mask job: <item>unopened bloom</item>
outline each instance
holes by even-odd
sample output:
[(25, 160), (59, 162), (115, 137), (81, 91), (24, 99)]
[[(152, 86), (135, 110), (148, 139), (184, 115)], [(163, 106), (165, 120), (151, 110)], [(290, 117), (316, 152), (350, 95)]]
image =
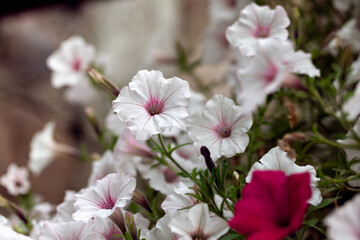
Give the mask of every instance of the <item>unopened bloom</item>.
[(118, 96), (113, 102), (113, 107), (121, 121), (126, 122), (128, 127), (137, 140), (147, 140), (152, 136), (163, 132), (167, 130), (170, 131), (173, 127), (182, 128), (185, 124), (185, 120), (188, 116), (186, 109), (190, 96), (189, 86), (187, 82), (176, 77), (165, 79), (160, 71), (153, 71), (140, 70), (134, 77), (127, 87), (123, 88)]
[(359, 227), (360, 225), (360, 194), (356, 194), (352, 199), (347, 202), (342, 206), (335, 209), (324, 219), (324, 223), (327, 227), (327, 237), (331, 240), (345, 239), (348, 240), (358, 240), (360, 237)]
[(252, 118), (250, 114), (243, 111), (243, 110), (240, 106), (236, 106), (232, 100), (221, 95), (216, 95), (207, 102), (202, 112), (197, 112), (192, 115), (188, 122), (187, 128), (190, 138), (194, 141), (194, 145), (200, 149), (200, 146), (204, 145), (209, 149), (214, 160), (218, 159), (222, 156), (231, 157), (238, 153), (243, 152), (247, 147), (249, 140), (247, 133), (252, 124)]
[(271, 10), (268, 6), (259, 6), (254, 3), (251, 3), (244, 8), (240, 13), (238, 21), (228, 28), (226, 32), (226, 36), (229, 42), (240, 50), (244, 55), (251, 56), (255, 54), (254, 43), (259, 39), (274, 39), (278, 41), (282, 41), (288, 39), (288, 31), (285, 29), (290, 25), (290, 21), (283, 7), (279, 6), (276, 6), (275, 10)]
[(255, 171), (251, 182), (244, 187), (242, 194), (242, 198), (237, 203), (235, 207), (235, 217), (229, 221), (230, 227), (241, 234), (246, 235), (248, 240), (278, 240), (283, 239), (290, 234), (296, 231), (301, 225), (308, 207), (307, 200), (311, 197), (310, 180), (309, 173), (303, 173), (286, 176), (283, 172), (277, 171)]
[(104, 218), (110, 216), (114, 212), (116, 207), (120, 207), (121, 208), (125, 206), (128, 200), (132, 199), (132, 195), (136, 185), (136, 181), (133, 177), (118, 173), (112, 173), (101, 179), (96, 182), (95, 186), (91, 186), (86, 189), (82, 192), (74, 196), (75, 200), (74, 204), (76, 211), (73, 215), (73, 218), (78, 221), (89, 221), (92, 217), (99, 216)]
[(6, 175), (3, 175), (0, 179), (0, 184), (7, 188), (7, 189), (10, 194), (15, 196), (21, 194), (26, 194), (30, 189), (31, 185), (28, 178), (29, 173), (28, 172), (27, 168), (23, 167), (18, 167), (15, 163), (11, 163), (8, 168)]
[(189, 209), (189, 211), (180, 211), (177, 216), (172, 219), (169, 224), (171, 231), (179, 235), (179, 240), (205, 239), (206, 240), (214, 240), (218, 239), (227, 232), (229, 228), (226, 221), (212, 213), (209, 212), (208, 205), (201, 203), (203, 204), (198, 204)]
[(295, 163), (296, 159), (292, 159), (288, 157), (286, 152), (279, 147), (273, 148), (266, 154), (257, 162), (252, 166), (246, 178), (246, 182), (250, 183), (254, 172), (259, 170), (263, 171), (272, 170), (280, 171), (284, 172), (288, 176), (293, 174), (309, 172), (311, 178), (310, 180), (310, 184), (312, 191), (312, 195), (308, 202), (313, 205), (318, 205), (322, 200), (321, 191), (317, 188), (317, 184), (320, 179), (316, 177), (316, 171), (313, 166), (309, 165), (304, 166), (300, 166)]
[(51, 81), (53, 87), (58, 88), (65, 86), (73, 86), (78, 84), (84, 81), (88, 81), (87, 72), (86, 70), (89, 68), (95, 57), (95, 48), (91, 45), (87, 44), (83, 38), (79, 36), (73, 36), (61, 43), (59, 49), (54, 52), (47, 60), (47, 66), (53, 71)]

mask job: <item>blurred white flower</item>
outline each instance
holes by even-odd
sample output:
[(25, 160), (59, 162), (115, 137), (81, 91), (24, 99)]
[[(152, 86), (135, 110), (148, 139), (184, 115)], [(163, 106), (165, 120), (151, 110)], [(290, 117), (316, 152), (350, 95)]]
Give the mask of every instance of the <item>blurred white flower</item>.
[[(347, 22), (336, 32), (336, 36), (330, 41), (327, 47), (327, 49), (331, 54), (336, 55), (338, 51), (338, 48), (341, 47), (349, 46), (353, 51), (358, 52), (360, 51), (360, 31), (357, 26), (356, 19), (352, 19)], [(343, 0), (338, 0), (341, 1)]]
[(77, 155), (78, 151), (72, 147), (58, 143), (54, 139), (55, 122), (49, 121), (42, 130), (36, 133), (33, 137), (30, 144), (30, 151), (29, 158), (28, 167), (33, 174), (38, 175), (52, 162), (54, 157), (55, 157), (56, 153), (64, 153), (72, 155)]
[(360, 1), (358, 0), (334, 0), (332, 1), (335, 8), (342, 12), (344, 12), (348, 11), (352, 4), (353, 6), (354, 4), (354, 7), (360, 3)]
[(166, 130), (170, 131), (173, 127), (182, 128), (185, 124), (185, 119), (189, 116), (186, 110), (190, 97), (189, 86), (187, 82), (176, 77), (165, 79), (160, 71), (152, 71), (140, 70), (134, 77), (127, 87), (123, 88), (118, 96), (113, 102), (113, 107), (121, 121), (126, 122), (128, 127), (137, 140), (147, 140), (153, 135), (161, 133)]
[(216, 160), (222, 156), (231, 157), (238, 153), (244, 152), (249, 142), (249, 138), (246, 132), (251, 128), (252, 122), (252, 118), (251, 114), (244, 112), (242, 108), (236, 105), (232, 100), (221, 95), (216, 95), (207, 102), (202, 112), (197, 112), (192, 115), (188, 122), (187, 127), (188, 133), (190, 137), (194, 142), (194, 146), (200, 149), (201, 146), (206, 146), (210, 150), (212, 158)]
[(76, 211), (73, 215), (73, 218), (78, 221), (83, 221), (87, 222), (93, 217), (98, 216), (104, 218), (110, 216), (114, 212), (116, 207), (120, 207), (121, 208), (125, 206), (128, 200), (132, 198), (133, 191), (135, 190), (136, 182), (135, 178), (130, 176), (119, 173), (112, 173), (101, 179), (96, 182), (95, 186), (91, 186), (86, 189), (82, 192), (74, 196), (75, 200), (74, 204)]
[(88, 186), (95, 185), (96, 181), (101, 179), (111, 173), (115, 173), (117, 169), (116, 170), (116, 166), (112, 152), (108, 149), (103, 155), (100, 160), (99, 160), (92, 162), (92, 171), (88, 181)]
[[(360, 117), (356, 122), (352, 130), (351, 130), (346, 134), (346, 138), (342, 140), (337, 140), (338, 143), (346, 145), (355, 145), (360, 143), (354, 138), (353, 133), (357, 134), (357, 136), (360, 136)], [(360, 159), (360, 151), (359, 149), (351, 148), (344, 148), (344, 150), (346, 154), (347, 160), (350, 161), (354, 158)], [(358, 173), (360, 172), (360, 162), (356, 162), (350, 166), (351, 169)], [(349, 185), (356, 187), (360, 187), (360, 179), (356, 180), (348, 181)]]
[(288, 39), (288, 31), (285, 29), (290, 25), (290, 21), (284, 8), (280, 6), (276, 6), (275, 10), (271, 10), (268, 6), (259, 6), (255, 3), (251, 3), (244, 8), (240, 13), (238, 21), (228, 28), (226, 32), (226, 36), (231, 45), (238, 48), (240, 52), (247, 56), (251, 56), (255, 54), (254, 44), (259, 39), (263, 40), (266, 39), (274, 39), (278, 41), (282, 41)]
[(137, 174), (136, 167), (143, 162), (153, 162), (153, 154), (150, 149), (145, 143), (141, 141), (137, 141), (131, 133), (127, 128), (119, 137), (115, 145), (114, 150), (114, 158), (117, 169), (125, 173), (130, 174), (135, 177)]
[(321, 203), (322, 199), (321, 193), (317, 186), (317, 184), (320, 179), (316, 177), (316, 171), (313, 166), (309, 165), (304, 166), (300, 166), (296, 165), (295, 160), (297, 159), (290, 159), (287, 155), (287, 153), (283, 151), (280, 147), (274, 147), (257, 162), (252, 166), (246, 178), (247, 183), (251, 182), (252, 176), (254, 171), (265, 170), (276, 170), (283, 171), (287, 176), (292, 174), (308, 172), (311, 178), (310, 183), (312, 192), (312, 196), (308, 201), (308, 203), (316, 206)]
[(84, 229), (86, 225), (85, 223), (80, 221), (60, 222), (55, 223), (49, 222), (48, 221), (43, 224), (43, 227), (41, 235), (39, 240), (84, 240), (84, 238), (87, 233)]
[(359, 231), (360, 221), (360, 194), (356, 194), (352, 199), (348, 201), (342, 206), (335, 209), (326, 216), (323, 223), (327, 226), (327, 235), (328, 239), (333, 240), (343, 239), (350, 240), (358, 240), (360, 235)]
[(300, 51), (295, 52), (291, 43), (287, 41), (281, 41), (281, 42), (271, 39), (264, 41), (258, 41), (254, 46), (256, 54), (252, 57), (248, 58), (248, 64), (243, 66), (237, 70), (237, 77), (241, 88), (237, 97), (237, 102), (248, 111), (254, 111), (258, 105), (265, 103), (267, 95), (273, 93), (278, 90), (288, 77), (288, 73), (295, 73), (306, 74), (311, 77), (320, 76), (320, 71), (311, 63), (311, 55)]
[(179, 235), (179, 240), (205, 239), (208, 240), (217, 240), (229, 230), (229, 227), (226, 221), (212, 213), (209, 212), (208, 205), (202, 203), (194, 206), (187, 211), (181, 211), (169, 222), (169, 226), (171, 231)]
[(6, 175), (3, 175), (0, 179), (0, 184), (4, 186), (10, 194), (15, 196), (21, 194), (26, 194), (30, 189), (31, 185), (28, 178), (29, 178), (29, 174), (27, 168), (23, 167), (18, 167), (15, 163), (11, 163), (8, 168)]
[(0, 239), (3, 240), (33, 240), (33, 239), (29, 237), (19, 233), (15, 232), (11, 227), (5, 226), (0, 224)]
[(53, 70), (51, 82), (54, 88), (59, 88), (65, 86), (73, 86), (79, 83), (84, 81), (88, 81), (87, 70), (95, 58), (95, 48), (91, 45), (87, 44), (85, 40), (80, 36), (73, 36), (62, 42), (59, 48), (55, 52), (51, 54), (47, 60), (47, 65), (52, 72)]
[(360, 98), (360, 82), (358, 83), (357, 84), (354, 93), (354, 95), (346, 101), (343, 105), (343, 111), (346, 113), (349, 120), (354, 120), (359, 116), (360, 112), (360, 104), (359, 106)]

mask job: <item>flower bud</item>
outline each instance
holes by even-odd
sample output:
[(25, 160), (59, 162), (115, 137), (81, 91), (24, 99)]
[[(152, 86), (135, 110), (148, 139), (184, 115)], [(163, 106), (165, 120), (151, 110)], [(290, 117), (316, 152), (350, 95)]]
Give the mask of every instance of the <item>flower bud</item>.
[(206, 165), (210, 172), (210, 174), (215, 167), (215, 165), (210, 155), (210, 151), (209, 150), (206, 146), (202, 146), (200, 150), (201, 154), (204, 156)]

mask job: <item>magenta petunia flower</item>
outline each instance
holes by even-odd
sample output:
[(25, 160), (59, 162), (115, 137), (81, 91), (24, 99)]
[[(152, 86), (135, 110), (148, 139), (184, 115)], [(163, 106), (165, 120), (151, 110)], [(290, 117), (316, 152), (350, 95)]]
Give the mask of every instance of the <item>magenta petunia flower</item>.
[(290, 234), (295, 232), (301, 225), (308, 206), (307, 200), (311, 197), (310, 178), (309, 173), (303, 173), (286, 176), (283, 172), (277, 171), (255, 171), (253, 175), (252, 180), (249, 184), (244, 187), (243, 192), (243, 198), (238, 201), (235, 208), (235, 217), (229, 221), (230, 227), (241, 234), (246, 235), (248, 240), (278, 240), (282, 239)]

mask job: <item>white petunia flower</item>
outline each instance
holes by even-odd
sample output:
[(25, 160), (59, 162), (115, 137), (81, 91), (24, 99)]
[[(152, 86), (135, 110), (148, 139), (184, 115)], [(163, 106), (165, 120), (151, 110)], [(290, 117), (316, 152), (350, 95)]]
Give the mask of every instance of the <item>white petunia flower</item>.
[(161, 207), (165, 212), (166, 213), (173, 211), (177, 211), (181, 209), (189, 207), (194, 205), (196, 199), (188, 194), (195, 194), (195, 192), (183, 183), (179, 182), (174, 188), (174, 193), (168, 195), (165, 199), (161, 205)]
[(29, 178), (29, 174), (27, 168), (23, 167), (18, 167), (15, 163), (11, 163), (8, 168), (6, 175), (3, 175), (0, 179), (0, 184), (4, 186), (8, 191), (10, 194), (15, 196), (21, 194), (26, 194), (30, 189), (31, 185), (28, 178)]
[(78, 221), (72, 221), (70, 222), (59, 222), (55, 223), (49, 222), (45, 222), (43, 226), (42, 233), (39, 240), (84, 240), (85, 234), (86, 236), (86, 231), (84, 231), (84, 229), (86, 225), (84, 222)]
[(86, 231), (85, 238), (84, 236), (83, 240), (119, 240), (124, 239), (119, 236), (125, 235), (124, 234), (118, 226), (109, 218), (104, 218), (96, 217), (88, 223), (85, 228), (84, 231)]
[(321, 191), (317, 188), (317, 184), (320, 179), (316, 177), (316, 171), (313, 166), (309, 165), (303, 166), (299, 166), (295, 164), (295, 159), (290, 159), (287, 155), (287, 153), (283, 151), (280, 147), (274, 147), (257, 162), (252, 166), (246, 178), (247, 183), (251, 182), (252, 176), (254, 171), (262, 170), (266, 171), (267, 170), (274, 170), (283, 171), (287, 176), (292, 174), (308, 172), (311, 178), (310, 183), (312, 191), (312, 195), (308, 202), (309, 203), (316, 206), (322, 201)]
[(348, 114), (347, 116), (349, 120), (354, 120), (359, 116), (360, 112), (360, 107), (359, 103), (360, 99), (360, 82), (358, 82), (354, 92), (354, 95), (345, 102), (343, 106), (343, 111)]
[(360, 194), (356, 194), (352, 199), (347, 202), (342, 206), (337, 208), (328, 214), (324, 220), (324, 223), (327, 227), (327, 235), (328, 239), (333, 240), (343, 239), (350, 240), (358, 240), (360, 236), (359, 225), (360, 227)]
[(0, 239), (3, 240), (33, 240), (33, 239), (29, 237), (16, 232), (10, 227), (3, 225), (0, 224)]
[(73, 218), (78, 221), (83, 221), (87, 222), (93, 217), (98, 216), (104, 218), (110, 216), (114, 212), (116, 207), (122, 208), (126, 205), (127, 201), (131, 199), (136, 186), (136, 181), (133, 177), (118, 173), (112, 173), (101, 179), (96, 182), (95, 186), (91, 186), (86, 189), (81, 193), (74, 195), (75, 201), (74, 205), (76, 210), (77, 211), (73, 214)]
[(73, 36), (61, 43), (59, 49), (54, 52), (47, 60), (47, 66), (53, 71), (51, 81), (53, 87), (58, 88), (65, 86), (73, 86), (79, 83), (84, 81), (88, 81), (87, 70), (95, 58), (95, 48), (91, 45), (87, 44), (83, 38), (79, 36)]
[[(360, 159), (360, 149), (344, 148), (344, 150), (346, 154), (347, 160), (350, 161), (354, 158)], [(342, 144), (349, 145), (354, 145), (358, 143), (354, 137), (352, 137), (353, 135), (352, 131), (350, 131), (346, 134), (346, 138), (342, 140), (337, 140), (337, 142)], [(353, 128), (353, 132), (359, 136), (360, 136), (360, 117), (356, 122)], [(359, 173), (360, 171), (360, 163), (356, 162), (349, 167), (354, 171)], [(360, 179), (356, 179), (358, 180), (349, 181), (349, 185), (356, 187), (360, 187)]]
[(126, 128), (126, 123), (123, 122), (118, 118), (116, 112), (115, 114), (112, 108), (111, 110), (107, 115), (105, 119), (105, 125), (107, 129), (117, 136), (121, 136), (124, 132)]
[(201, 146), (206, 146), (210, 150), (212, 158), (216, 160), (222, 156), (231, 157), (238, 153), (244, 152), (249, 142), (249, 138), (246, 132), (251, 128), (252, 122), (252, 118), (251, 114), (244, 112), (242, 108), (236, 105), (232, 100), (221, 95), (216, 95), (207, 102), (202, 112), (197, 112), (192, 115), (188, 122), (187, 128), (189, 136), (194, 142), (194, 146), (200, 149)]
[(342, 47), (349, 46), (353, 51), (358, 52), (360, 51), (360, 31), (357, 26), (356, 19), (352, 19), (347, 22), (336, 32), (336, 36), (330, 41), (327, 47), (327, 48), (331, 54), (336, 55), (340, 46)]
[(176, 212), (168, 212), (161, 218), (156, 222), (156, 226), (155, 227), (151, 229), (151, 231), (147, 233), (146, 238), (148, 240), (178, 240), (179, 238), (178, 234), (171, 232), (169, 225), (168, 225), (171, 220), (179, 213)]
[(290, 25), (290, 21), (283, 7), (279, 6), (276, 6), (275, 10), (271, 10), (268, 6), (259, 6), (254, 3), (251, 3), (244, 8), (240, 13), (238, 21), (228, 28), (226, 32), (226, 36), (229, 42), (235, 47), (239, 48), (240, 52), (247, 56), (251, 56), (255, 54), (254, 43), (260, 39), (274, 39), (278, 41), (282, 41), (288, 39), (288, 31), (285, 29)]
[(227, 222), (223, 219), (219, 217), (214, 214), (209, 212), (208, 205), (206, 204), (198, 204), (191, 208), (187, 211), (181, 212), (169, 222), (169, 226), (171, 231), (179, 235), (179, 240), (205, 239), (208, 240), (216, 240), (226, 233), (229, 229)]
[(55, 122), (49, 121), (42, 130), (38, 132), (34, 135), (30, 144), (30, 149), (28, 167), (33, 174), (38, 175), (52, 162), (54, 158), (57, 153), (65, 153), (73, 156), (78, 154), (77, 150), (69, 146), (62, 144), (58, 143), (54, 140)]
[(137, 140), (147, 140), (153, 135), (161, 133), (167, 130), (170, 131), (173, 127), (182, 128), (185, 124), (185, 119), (189, 116), (186, 110), (190, 97), (189, 86), (187, 82), (176, 77), (165, 79), (160, 71), (152, 71), (140, 70), (134, 77), (127, 87), (123, 88), (118, 96), (113, 102), (113, 107), (121, 121), (126, 122), (128, 127)]
[(279, 89), (285, 81), (288, 76), (288, 73), (295, 73), (306, 74), (312, 77), (321, 75), (319, 71), (311, 62), (311, 55), (300, 51), (295, 52), (291, 43), (287, 41), (278, 41), (270, 39), (266, 41), (260, 41), (255, 44), (255, 56), (248, 58), (248, 64), (238, 69), (237, 76), (241, 89), (237, 97), (237, 102), (247, 110), (252, 112), (259, 105), (265, 103), (267, 95), (273, 93)]
[(136, 167), (143, 162), (153, 162), (153, 154), (150, 148), (141, 141), (137, 141), (131, 133), (127, 128), (123, 133), (118, 139), (115, 145), (114, 150), (114, 154), (113, 152), (115, 162), (117, 169), (125, 173), (130, 174), (133, 176), (137, 175)]
[(103, 155), (100, 160), (92, 162), (92, 171), (88, 181), (88, 186), (93, 185), (97, 182), (96, 181), (101, 179), (111, 173), (115, 173), (116, 171), (116, 167), (114, 159), (112, 152), (108, 149)]

